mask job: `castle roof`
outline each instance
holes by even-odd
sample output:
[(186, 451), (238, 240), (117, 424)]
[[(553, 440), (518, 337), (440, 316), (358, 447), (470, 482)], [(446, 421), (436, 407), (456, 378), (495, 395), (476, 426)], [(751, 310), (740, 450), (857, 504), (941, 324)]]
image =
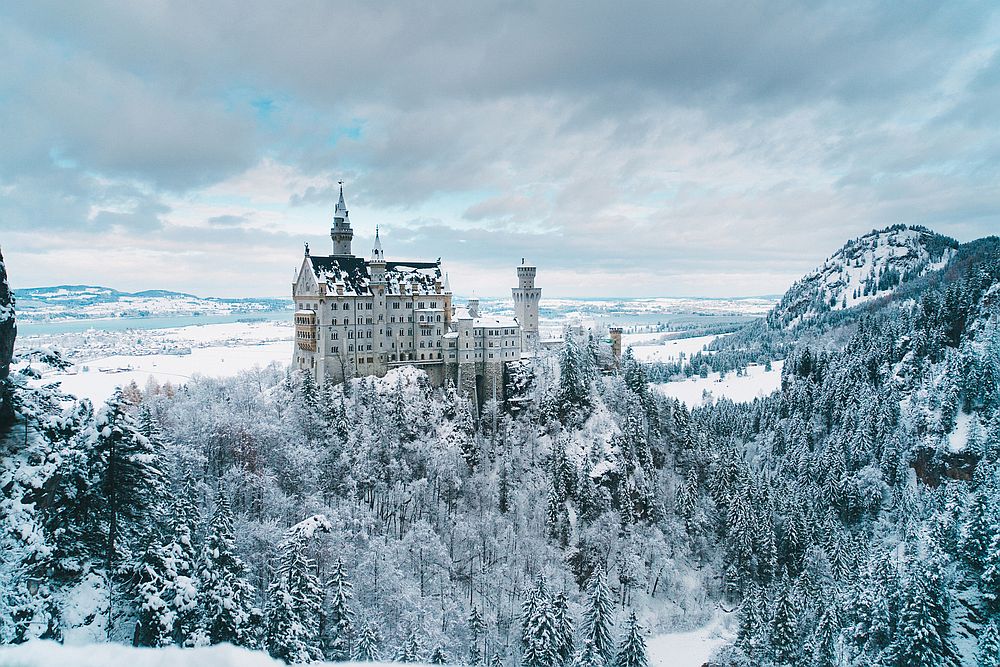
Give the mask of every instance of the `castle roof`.
[[(319, 256), (311, 255), (310, 262), (317, 280), (331, 286), (343, 282), (345, 295), (371, 294), (370, 286), (371, 276), (369, 269), (370, 262), (361, 257), (351, 255)], [(440, 260), (433, 262), (407, 261), (392, 261), (386, 262), (385, 278), (387, 294), (436, 294), (436, 282), (441, 279)]]

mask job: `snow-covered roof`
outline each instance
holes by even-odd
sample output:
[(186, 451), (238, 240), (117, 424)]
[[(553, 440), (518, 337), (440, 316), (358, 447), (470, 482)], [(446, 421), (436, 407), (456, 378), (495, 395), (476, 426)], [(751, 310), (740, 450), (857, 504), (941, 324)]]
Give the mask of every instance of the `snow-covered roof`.
[(487, 316), (483, 317), (479, 317), (474, 319), (473, 325), (478, 328), (481, 327), (517, 327), (519, 326), (515, 318), (504, 316)]
[[(310, 256), (309, 260), (318, 281), (333, 285), (343, 282), (345, 295), (366, 295), (371, 293), (370, 286), (371, 277), (369, 269), (370, 261), (352, 255), (344, 256)], [(387, 294), (421, 294), (430, 295), (437, 294), (436, 283), (441, 277), (440, 260), (435, 262), (397, 261), (386, 262), (385, 278)]]

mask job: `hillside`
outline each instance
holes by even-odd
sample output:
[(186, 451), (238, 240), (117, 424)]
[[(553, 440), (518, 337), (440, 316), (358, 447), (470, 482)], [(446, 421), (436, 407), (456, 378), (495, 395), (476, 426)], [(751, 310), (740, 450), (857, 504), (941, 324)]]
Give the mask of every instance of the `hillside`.
[(168, 316), (216, 315), (265, 312), (290, 308), (290, 300), (269, 298), (230, 299), (210, 297), (199, 297), (191, 294), (161, 290), (149, 290), (131, 293), (100, 286), (78, 285), (61, 285), (48, 287), (17, 289), (19, 318), (25, 322), (76, 319)]
[(954, 257), (959, 245), (955, 240), (935, 233), (923, 227), (896, 225), (880, 230), (875, 230), (859, 238), (851, 240), (818, 267), (798, 281), (789, 289), (767, 317), (770, 326), (791, 327), (828, 312), (849, 309), (872, 301), (891, 293), (900, 286), (928, 273), (942, 268)]

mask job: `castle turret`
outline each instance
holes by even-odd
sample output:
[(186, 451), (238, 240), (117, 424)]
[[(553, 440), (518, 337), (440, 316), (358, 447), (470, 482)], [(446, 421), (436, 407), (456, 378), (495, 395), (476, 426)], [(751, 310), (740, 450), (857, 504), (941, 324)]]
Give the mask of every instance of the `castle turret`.
[(351, 247), (353, 236), (353, 231), (350, 224), (348, 211), (345, 202), (343, 192), (343, 181), (340, 181), (340, 193), (339, 200), (335, 208), (334, 217), (334, 223), (331, 229), (331, 237), (333, 241), (333, 255), (352, 255)]
[(533, 351), (537, 346), (539, 338), (538, 318), (541, 289), (534, 286), (536, 266), (526, 264), (522, 257), (522, 263), (517, 267), (518, 287), (512, 289), (515, 311), (515, 316), (521, 328), (522, 338), (521, 345), (522, 351), (527, 352)]
[(386, 264), (378, 227), (377, 226), (375, 239), (373, 245), (371, 260), (369, 264), (371, 279), (373, 283), (381, 283), (385, 281)]

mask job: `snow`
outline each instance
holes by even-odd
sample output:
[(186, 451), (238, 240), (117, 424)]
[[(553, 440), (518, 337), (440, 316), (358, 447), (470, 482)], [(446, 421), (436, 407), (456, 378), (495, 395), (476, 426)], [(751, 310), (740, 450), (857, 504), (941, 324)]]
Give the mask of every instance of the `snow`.
[(715, 652), (734, 637), (724, 626), (724, 619), (718, 615), (712, 622), (700, 628), (691, 631), (661, 634), (651, 637), (647, 644), (650, 667), (700, 667), (709, 662)]
[(686, 380), (664, 383), (650, 383), (653, 388), (670, 397), (675, 398), (692, 408), (702, 404), (707, 400), (727, 398), (735, 402), (749, 402), (758, 397), (766, 396), (781, 387), (781, 371), (784, 361), (774, 361), (772, 371), (766, 371), (764, 366), (752, 365), (747, 368), (745, 376), (737, 376), (735, 372), (728, 372), (724, 380), (719, 381), (720, 373), (710, 373), (706, 379), (696, 376)]
[(35, 346), (62, 347), (68, 350), (65, 356), (73, 365), (63, 371), (51, 369), (44, 373), (38, 384), (59, 382), (64, 392), (89, 399), (96, 403), (105, 401), (119, 387), (134, 381), (142, 388), (152, 378), (161, 383), (169, 382), (177, 387), (197, 375), (216, 377), (230, 377), (255, 367), (264, 367), (276, 362), (282, 365), (289, 363), (293, 352), (293, 326), (287, 321), (263, 321), (212, 324), (150, 330), (94, 331), (56, 336), (34, 336), (23, 342)]
[(710, 343), (720, 336), (710, 335), (668, 340), (656, 345), (638, 345), (632, 344), (631, 340), (636, 339), (641, 340), (645, 337), (651, 336), (651, 334), (630, 334), (623, 336), (623, 346), (631, 345), (634, 356), (639, 360), (644, 362), (657, 361), (665, 362), (670, 361), (677, 361), (682, 353), (687, 358), (703, 350), (704, 346)]
[[(0, 647), (0, 664), (21, 667), (158, 667), (202, 667), (208, 665), (215, 667), (285, 667), (285, 663), (271, 658), (264, 651), (253, 651), (226, 644), (188, 649), (175, 647), (157, 648), (140, 648), (111, 643), (94, 644), (83, 646), (66, 646), (50, 641), (32, 641), (21, 645)], [(321, 667), (371, 667), (376, 664), (388, 665), (393, 663), (316, 662), (311, 664)], [(407, 667), (421, 667), (412, 663)]]
[(976, 416), (959, 412), (956, 418), (954, 429), (948, 434), (947, 447), (950, 452), (955, 453), (961, 452), (967, 447), (971, 422)]
[(161, 383), (168, 381), (176, 387), (197, 375), (219, 377), (230, 377), (255, 367), (265, 367), (272, 363), (288, 364), (293, 354), (290, 342), (280, 342), (238, 347), (214, 346), (192, 349), (189, 355), (158, 354), (154, 355), (114, 355), (79, 364), (64, 372), (54, 372), (43, 375), (43, 383), (59, 382), (65, 392), (97, 402), (103, 402), (113, 394), (116, 387), (126, 385), (133, 381), (142, 388), (152, 377)]

